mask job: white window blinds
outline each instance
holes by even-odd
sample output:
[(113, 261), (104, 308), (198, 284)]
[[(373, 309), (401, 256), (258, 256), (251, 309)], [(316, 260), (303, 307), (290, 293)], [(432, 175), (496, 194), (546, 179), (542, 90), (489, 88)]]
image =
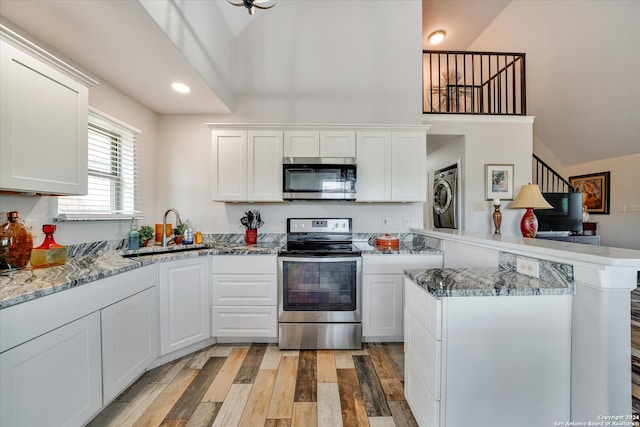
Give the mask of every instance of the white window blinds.
[(136, 138), (140, 131), (122, 122), (94, 109), (90, 109), (89, 113), (88, 136), (88, 194), (84, 196), (59, 196), (58, 201), (58, 213), (60, 218), (68, 220), (79, 219), (107, 219), (130, 218), (138, 213), (139, 200), (138, 181), (136, 162)]

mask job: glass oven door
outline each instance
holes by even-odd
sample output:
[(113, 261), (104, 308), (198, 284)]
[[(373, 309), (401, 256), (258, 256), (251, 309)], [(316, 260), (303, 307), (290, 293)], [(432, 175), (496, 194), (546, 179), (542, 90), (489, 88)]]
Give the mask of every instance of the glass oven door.
[(361, 257), (279, 257), (279, 320), (286, 322), (357, 322), (361, 320)]

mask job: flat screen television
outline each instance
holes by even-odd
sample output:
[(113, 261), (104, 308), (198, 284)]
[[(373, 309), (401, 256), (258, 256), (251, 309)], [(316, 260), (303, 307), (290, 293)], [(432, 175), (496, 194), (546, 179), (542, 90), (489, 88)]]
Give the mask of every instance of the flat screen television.
[(582, 193), (542, 193), (543, 196), (553, 208), (547, 209), (533, 210), (538, 220), (538, 232), (567, 232), (571, 234), (579, 234), (583, 232), (582, 219)]

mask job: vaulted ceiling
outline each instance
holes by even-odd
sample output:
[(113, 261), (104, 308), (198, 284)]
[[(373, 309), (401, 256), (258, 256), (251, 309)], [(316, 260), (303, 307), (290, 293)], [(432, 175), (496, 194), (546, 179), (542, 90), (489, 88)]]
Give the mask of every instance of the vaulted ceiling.
[[(423, 0), (423, 31), (425, 35), (436, 29), (446, 29), (448, 37), (437, 49), (525, 52), (527, 56), (527, 113), (535, 117), (534, 136), (551, 150), (565, 166), (640, 152), (640, 83), (637, 78), (640, 60), (636, 44), (640, 38), (640, 3), (636, 0), (549, 1), (499, 0)], [(160, 114), (229, 114), (229, 108), (181, 54), (135, 1), (0, 0), (0, 15), (68, 57), (71, 61), (82, 64), (116, 87)], [(239, 14), (235, 8), (220, 8), (234, 37), (260, 15)], [(189, 98), (180, 97), (166, 89), (166, 84), (176, 76), (187, 76), (194, 90)]]

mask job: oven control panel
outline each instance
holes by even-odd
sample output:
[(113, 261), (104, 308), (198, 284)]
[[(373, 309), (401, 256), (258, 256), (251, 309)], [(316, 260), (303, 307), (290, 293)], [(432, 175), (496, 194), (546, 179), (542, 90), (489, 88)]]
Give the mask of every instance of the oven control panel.
[(288, 233), (294, 233), (298, 232), (307, 233), (311, 232), (318, 233), (351, 232), (351, 218), (340, 218), (334, 219), (324, 218), (320, 219), (298, 218), (290, 218), (288, 221)]

